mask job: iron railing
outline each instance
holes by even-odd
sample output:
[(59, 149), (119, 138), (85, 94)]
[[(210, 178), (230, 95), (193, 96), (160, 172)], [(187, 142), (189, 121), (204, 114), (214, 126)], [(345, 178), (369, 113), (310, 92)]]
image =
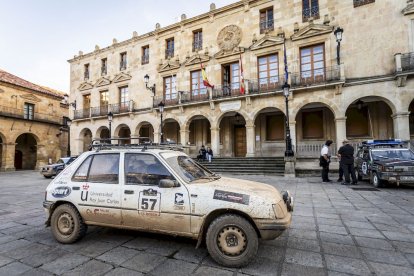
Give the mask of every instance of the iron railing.
[(275, 77), (267, 78), (261, 78), (257, 80), (249, 80), (247, 81), (248, 85), (248, 93), (251, 94), (256, 94), (270, 92), (281, 90), (284, 83), (285, 77), (276, 76)]
[(274, 20), (272, 19), (273, 20), (261, 21), (260, 24), (260, 32), (261, 34), (267, 31), (273, 31), (274, 29)]
[(83, 109), (75, 110), (74, 113), (74, 119), (80, 119), (89, 118), (90, 116), (90, 108), (85, 108), (87, 109)]
[(239, 82), (232, 82), (234, 83), (220, 85), (216, 85), (212, 90), (212, 98), (214, 99), (239, 96), (246, 94), (246, 90), (243, 94), (240, 88), (241, 87)]
[(154, 108), (158, 108), (159, 103), (162, 102), (163, 102), (165, 106), (171, 106), (178, 105), (179, 103), (178, 93), (175, 98), (167, 98), (164, 96), (158, 96), (154, 97), (153, 106)]
[(103, 116), (107, 116), (108, 112), (109, 112), (108, 105), (101, 105), (103, 106), (96, 107), (92, 107), (91, 110), (91, 117)]
[(341, 79), (340, 72), (340, 66), (335, 66), (333, 67), (329, 67), (317, 69), (306, 71), (302, 71), (299, 73), (294, 73), (290, 74), (291, 80), (291, 86), (307, 86), (314, 85), (323, 84), (331, 82), (338, 81)]
[(36, 112), (33, 113), (33, 117), (29, 119), (24, 117), (24, 109), (20, 109), (4, 106), (0, 106), (0, 115), (2, 116), (9, 117), (26, 120), (31, 121), (50, 123), (62, 125), (63, 123), (63, 116), (61, 117), (49, 114)]
[(302, 13), (303, 21), (307, 21), (310, 17), (314, 17), (312, 18), (317, 19), (320, 17), (319, 12), (319, 7), (320, 6), (316, 5), (309, 8), (303, 8)]
[(143, 55), (141, 59), (141, 64), (143, 65), (144, 64), (148, 64), (149, 62), (149, 55)]
[(193, 52), (200, 50), (202, 50), (203, 45), (202, 40), (196, 40), (198, 41), (194, 41), (193, 44)]
[(127, 62), (125, 61), (121, 61), (120, 64), (120, 71), (125, 70), (126, 70), (127, 66)]
[(409, 52), (411, 53), (406, 53), (401, 55), (401, 63), (402, 71), (409, 71), (414, 70), (414, 52)]
[(131, 107), (133, 103), (132, 99), (131, 101), (128, 101), (115, 104), (109, 104), (108, 107), (109, 111), (110, 111), (114, 114), (126, 113), (132, 111), (132, 109)]
[(182, 103), (191, 102), (195, 102), (204, 101), (209, 99), (209, 95), (208, 88), (204, 88), (202, 89), (197, 89), (192, 91), (188, 91), (181, 93), (181, 101)]
[(174, 57), (174, 48), (167, 48), (165, 51), (165, 57), (166, 59)]

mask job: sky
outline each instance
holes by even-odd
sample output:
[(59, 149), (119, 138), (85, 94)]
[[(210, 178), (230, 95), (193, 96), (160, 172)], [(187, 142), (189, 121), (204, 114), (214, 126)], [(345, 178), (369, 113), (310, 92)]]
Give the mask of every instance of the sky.
[(151, 0), (147, 1), (137, 0), (31, 0), (0, 0), (0, 69), (39, 85), (45, 86), (68, 93), (70, 85), (69, 64), (67, 60), (71, 58), (81, 50), (85, 53), (93, 51), (96, 44), (102, 48), (110, 45), (115, 37), (119, 42), (131, 38), (134, 30), (140, 35), (154, 30), (157, 22), (163, 27), (177, 22), (183, 12), (189, 18), (209, 11), (210, 4), (214, 2), (217, 8), (236, 2), (236, 0), (214, 0), (210, 1), (196, 0)]

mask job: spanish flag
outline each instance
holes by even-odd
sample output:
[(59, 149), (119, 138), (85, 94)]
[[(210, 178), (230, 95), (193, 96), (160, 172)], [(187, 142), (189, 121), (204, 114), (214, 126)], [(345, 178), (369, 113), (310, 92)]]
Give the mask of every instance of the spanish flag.
[(206, 73), (204, 69), (203, 64), (201, 64), (201, 70), (203, 81), (204, 86), (213, 88), (214, 90), (214, 85), (212, 85), (210, 84), (206, 75)]
[(245, 94), (245, 86), (243, 73), (242, 58), (241, 53), (240, 55), (240, 92), (241, 94)]

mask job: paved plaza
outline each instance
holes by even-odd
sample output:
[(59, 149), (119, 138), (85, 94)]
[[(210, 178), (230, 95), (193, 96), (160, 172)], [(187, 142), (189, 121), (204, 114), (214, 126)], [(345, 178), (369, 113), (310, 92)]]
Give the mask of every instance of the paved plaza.
[[(97, 227), (90, 227), (85, 238), (73, 245), (63, 245), (56, 242), (52, 236), (50, 228), (44, 228), (45, 214), (42, 207), (45, 189), (50, 180), (45, 179), (36, 172), (26, 171), (0, 174), (0, 275), (170, 275), (338, 275), (414, 275), (414, 188), (387, 188), (376, 191), (355, 190), (348, 186), (342, 186), (337, 183), (322, 183), (316, 177), (287, 179), (276, 176), (234, 176), (238, 178), (255, 180), (273, 185), (282, 190), (289, 189), (295, 196), (295, 209), (291, 228), (276, 240), (261, 242), (256, 260), (247, 267), (240, 269), (229, 269), (218, 265), (212, 261), (205, 248), (195, 249), (196, 242), (188, 239)], [(362, 183), (356, 187), (370, 187), (368, 183)]]

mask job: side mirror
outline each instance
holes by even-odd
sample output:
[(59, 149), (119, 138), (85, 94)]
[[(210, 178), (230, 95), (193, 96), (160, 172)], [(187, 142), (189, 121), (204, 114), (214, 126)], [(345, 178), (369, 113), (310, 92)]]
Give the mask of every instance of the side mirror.
[(174, 180), (166, 179), (161, 179), (159, 183), (159, 187), (162, 188), (172, 188), (176, 186), (175, 182)]

